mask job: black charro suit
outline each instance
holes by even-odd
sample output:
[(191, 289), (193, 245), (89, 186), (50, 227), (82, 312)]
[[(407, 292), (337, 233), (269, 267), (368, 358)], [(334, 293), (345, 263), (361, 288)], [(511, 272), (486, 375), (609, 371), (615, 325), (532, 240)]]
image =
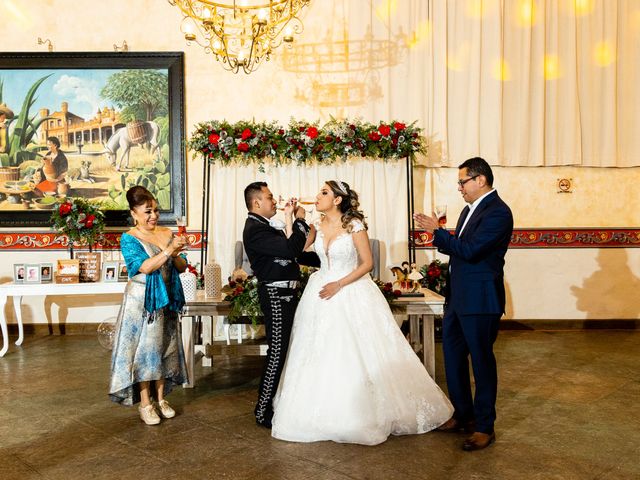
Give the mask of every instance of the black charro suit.
[[(476, 431), (492, 434), (496, 417), (495, 406), (497, 391), (497, 371), (493, 347), (498, 332), (499, 320), (505, 309), (504, 260), (513, 229), (513, 217), (510, 209), (494, 190), (481, 200), (461, 233), (464, 220), (469, 211), (469, 205), (463, 211), (453, 236), (443, 229), (435, 230), (433, 243), (442, 254), (450, 255), (450, 283), (446, 298), (446, 304), (443, 322), (443, 345), (448, 389), (450, 398), (455, 408), (455, 418), (463, 424), (476, 421)], [(476, 387), (474, 399), (472, 398), (468, 360), (470, 354)]]
[(308, 225), (302, 219), (296, 219), (293, 224), (293, 232), (288, 239), (283, 232), (270, 226), (268, 219), (253, 213), (249, 213), (244, 227), (243, 236), (244, 247), (253, 270), (258, 280), (258, 294), (261, 308), (263, 312), (267, 339), (269, 346), (259, 389), (258, 401), (255, 408), (256, 422), (270, 428), (273, 415), (272, 402), (277, 390), (287, 353), (298, 297), (297, 287), (284, 285), (274, 286), (273, 282), (296, 281), (300, 279), (300, 270), (296, 258), (302, 253), (309, 231)]

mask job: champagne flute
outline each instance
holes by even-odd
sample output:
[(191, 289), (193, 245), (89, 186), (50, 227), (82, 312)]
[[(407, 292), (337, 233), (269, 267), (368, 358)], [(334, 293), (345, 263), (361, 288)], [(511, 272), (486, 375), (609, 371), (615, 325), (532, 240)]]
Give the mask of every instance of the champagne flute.
[(436, 205), (435, 208), (435, 212), (436, 216), (438, 219), (438, 223), (440, 227), (446, 227), (447, 219), (447, 205)]
[(187, 235), (186, 224), (186, 216), (180, 216), (176, 217), (176, 224), (178, 228), (178, 235), (181, 236), (185, 236)]

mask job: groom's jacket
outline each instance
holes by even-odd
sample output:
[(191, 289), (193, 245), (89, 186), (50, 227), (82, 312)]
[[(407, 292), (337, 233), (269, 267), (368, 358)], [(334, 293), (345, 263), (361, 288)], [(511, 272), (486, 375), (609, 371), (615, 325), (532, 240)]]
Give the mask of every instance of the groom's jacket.
[(450, 235), (445, 229), (439, 229), (434, 232), (433, 245), (437, 247), (439, 252), (450, 256), (450, 280), (446, 298), (447, 308), (452, 308), (461, 315), (478, 314), (503, 314), (505, 306), (505, 293), (503, 268), (505, 255), (510, 242), (513, 228), (513, 216), (509, 207), (495, 191), (483, 199), (471, 216), (462, 233), (460, 231), (469, 208), (465, 207), (457, 225), (455, 235)]
[(251, 267), (259, 281), (266, 282), (285, 280), (298, 280), (300, 276), (299, 266), (296, 259), (303, 251), (309, 231), (309, 227), (304, 220), (296, 219), (293, 224), (293, 234), (287, 239), (283, 231), (273, 228), (267, 219), (259, 215), (249, 212), (243, 232), (243, 242)]

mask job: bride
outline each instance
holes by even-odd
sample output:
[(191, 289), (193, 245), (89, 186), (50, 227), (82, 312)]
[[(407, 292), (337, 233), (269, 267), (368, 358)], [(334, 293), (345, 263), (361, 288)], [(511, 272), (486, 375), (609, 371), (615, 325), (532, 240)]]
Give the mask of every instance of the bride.
[(453, 408), (444, 394), (430, 377), (401, 332), (383, 295), (368, 274), (373, 265), (364, 216), (359, 209), (358, 195), (343, 181), (327, 181), (317, 196), (316, 208), (324, 217), (312, 226), (307, 246), (312, 244), (321, 260), (321, 269), (311, 275), (296, 312), (288, 356), (274, 404), (275, 412), (272, 422), (272, 437), (288, 441), (307, 442), (330, 440), (338, 442), (372, 445), (384, 442), (390, 434), (397, 435), (422, 433), (432, 430), (446, 422), (453, 415)]

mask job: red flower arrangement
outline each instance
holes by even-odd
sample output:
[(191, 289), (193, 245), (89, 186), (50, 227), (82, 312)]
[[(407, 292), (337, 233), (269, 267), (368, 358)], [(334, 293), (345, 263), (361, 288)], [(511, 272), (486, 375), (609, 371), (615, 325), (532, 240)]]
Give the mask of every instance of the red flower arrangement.
[(105, 225), (104, 220), (104, 214), (101, 209), (101, 204), (98, 202), (91, 202), (81, 198), (68, 198), (63, 200), (59, 203), (58, 207), (53, 210), (51, 217), (51, 226), (58, 234), (67, 236), (70, 246), (75, 243), (91, 246), (95, 244), (98, 238), (104, 230)]
[(445, 294), (449, 278), (449, 267), (448, 263), (444, 263), (437, 259), (428, 264), (421, 267), (420, 272), (423, 276), (420, 282), (423, 286), (439, 294), (443, 295)]

